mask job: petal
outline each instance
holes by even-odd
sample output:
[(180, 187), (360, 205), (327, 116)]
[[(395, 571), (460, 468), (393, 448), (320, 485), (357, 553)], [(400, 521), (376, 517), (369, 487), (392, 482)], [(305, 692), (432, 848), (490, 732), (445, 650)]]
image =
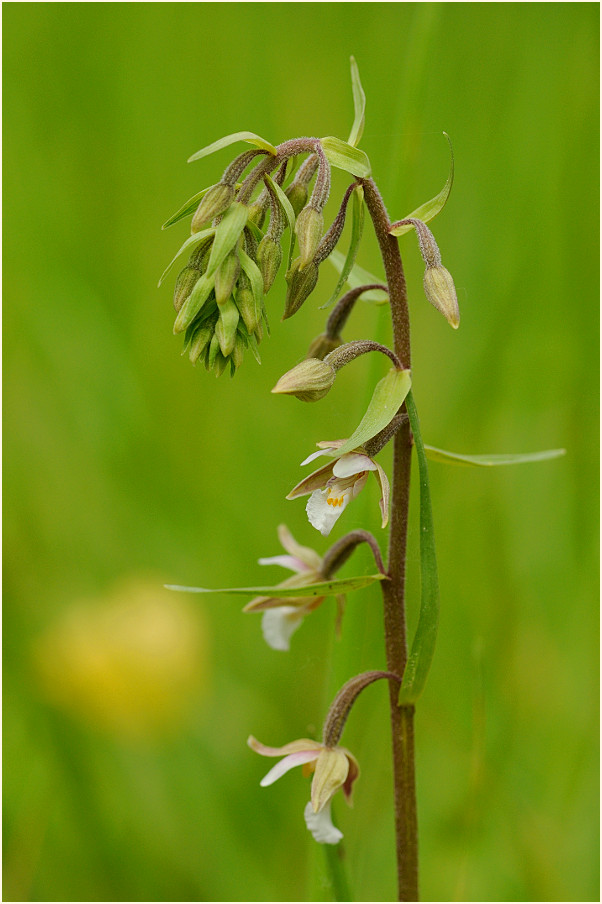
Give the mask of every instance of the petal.
[(352, 806), (352, 792), (354, 783), (360, 775), (360, 770), (359, 765), (356, 759), (348, 750), (341, 748), (345, 753), (349, 762), (349, 771), (343, 786), (343, 791), (347, 802), (349, 806)]
[(332, 475), (333, 465), (332, 461), (320, 469), (314, 472), (296, 485), (286, 498), (291, 499), (308, 494), (319, 488), (323, 488)]
[(313, 761), (319, 756), (319, 751), (313, 750), (305, 750), (288, 755), (274, 766), (264, 777), (260, 782), (261, 787), (266, 787), (272, 784), (287, 772), (299, 765)]
[(261, 565), (270, 565), (275, 564), (293, 571), (297, 573), (306, 569), (305, 564), (299, 561), (296, 557), (289, 555), (276, 555), (278, 556), (260, 558), (257, 562)]
[(305, 459), (301, 463), (301, 467), (307, 464), (321, 456), (327, 455), (330, 450), (329, 448), (323, 450), (317, 451), (311, 454)]
[(281, 747), (277, 748), (264, 745), (252, 736), (249, 736), (247, 743), (249, 747), (257, 753), (264, 756), (273, 757), (284, 756), (296, 752), (312, 750), (319, 752), (323, 748), (323, 744), (310, 739), (302, 738)]
[(281, 544), (286, 551), (293, 557), (299, 560), (310, 569), (314, 571), (320, 571), (322, 563), (322, 559), (315, 550), (299, 545), (285, 525), (278, 526), (278, 536)]
[(311, 802), (306, 805), (304, 812), (305, 821), (308, 829), (318, 843), (327, 844), (336, 844), (343, 838), (343, 834), (333, 825), (331, 815), (331, 805), (329, 804), (318, 813), (314, 812)]
[(377, 463), (377, 469), (375, 476), (381, 488), (381, 498), (379, 503), (382, 515), (382, 528), (385, 528), (388, 522), (389, 514), (389, 502), (390, 488), (388, 478), (383, 468)]
[(352, 452), (344, 455), (335, 462), (333, 469), (333, 475), (339, 478), (344, 478), (370, 470), (377, 470), (378, 466), (369, 456), (361, 453)]
[(327, 494), (320, 490), (316, 490), (310, 497), (306, 505), (306, 509), (310, 523), (324, 536), (328, 536), (336, 522), (348, 504), (351, 498), (351, 494), (345, 494), (342, 504), (338, 506), (329, 505), (327, 501)]
[(263, 613), (262, 622), (262, 631), (265, 641), (272, 649), (286, 651), (290, 650), (290, 637), (300, 626), (305, 615), (293, 606), (281, 606), (281, 607), (268, 609)]
[(345, 752), (339, 748), (324, 748), (319, 755), (311, 788), (311, 802), (315, 812), (322, 810), (341, 786), (345, 783), (349, 770), (349, 760)]

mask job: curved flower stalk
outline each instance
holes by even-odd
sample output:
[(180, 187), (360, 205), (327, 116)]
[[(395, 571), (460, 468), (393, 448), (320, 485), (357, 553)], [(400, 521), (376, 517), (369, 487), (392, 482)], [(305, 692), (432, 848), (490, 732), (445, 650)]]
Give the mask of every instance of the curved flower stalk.
[[(290, 637), (299, 628), (305, 617), (319, 607), (328, 596), (323, 595), (315, 597), (284, 598), (261, 596), (256, 597), (244, 608), (244, 612), (253, 612), (262, 611), (262, 630), (265, 641), (273, 649), (285, 651), (290, 650)], [(286, 526), (281, 524), (278, 528), (278, 537), (287, 554), (258, 559), (260, 565), (279, 565), (294, 572), (294, 575), (277, 586), (284, 588), (300, 587), (324, 581), (325, 577), (323, 565), (324, 561), (315, 550), (299, 545)], [(336, 621), (339, 626), (345, 604), (345, 594), (336, 594), (338, 616)]]
[[(295, 486), (286, 498), (291, 499), (310, 494), (306, 509), (310, 523), (325, 536), (329, 535), (334, 525), (350, 502), (356, 497), (366, 484), (369, 472), (373, 472), (379, 484), (381, 495), (379, 503), (382, 517), (382, 529), (388, 524), (389, 484), (387, 476), (381, 465), (368, 455), (364, 448), (361, 447), (343, 455), (314, 472)], [(322, 455), (329, 455), (344, 445), (347, 440), (336, 440), (317, 443), (321, 450), (310, 455), (300, 464), (305, 465)]]
[(304, 776), (313, 775), (311, 790), (311, 798), (304, 810), (304, 816), (307, 827), (317, 842), (324, 844), (337, 844), (344, 836), (332, 823), (331, 810), (332, 798), (341, 788), (347, 802), (351, 806), (353, 784), (360, 774), (359, 765), (356, 759), (347, 749), (337, 746), (333, 747), (308, 739), (300, 739), (278, 748), (265, 746), (250, 735), (247, 744), (257, 753), (265, 757), (285, 757), (272, 768), (260, 782), (261, 787), (266, 787), (272, 784), (284, 774), (297, 766), (302, 766)]

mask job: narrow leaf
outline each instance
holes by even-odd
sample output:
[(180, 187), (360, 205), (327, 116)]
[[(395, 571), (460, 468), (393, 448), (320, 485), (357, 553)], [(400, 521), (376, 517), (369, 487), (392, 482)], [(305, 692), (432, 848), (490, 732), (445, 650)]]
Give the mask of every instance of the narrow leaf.
[[(365, 285), (385, 282), (382, 278), (375, 276), (357, 264), (354, 264), (346, 280), (346, 284), (350, 289)], [(361, 300), (377, 305), (388, 303), (389, 299), (387, 293), (381, 290), (371, 290), (362, 294)], [(342, 253), (334, 249), (327, 259), (339, 273), (343, 270), (346, 260)]]
[(351, 230), (351, 237), (349, 249), (341, 270), (339, 279), (334, 291), (326, 304), (321, 306), (321, 309), (327, 308), (336, 301), (343, 287), (347, 281), (354, 265), (363, 232), (364, 218), (364, 195), (363, 188), (359, 185), (354, 188), (353, 195)]
[(263, 296), (263, 277), (256, 263), (241, 249), (239, 255), (241, 266), (249, 279), (255, 303), (256, 317), (258, 321), (261, 315)]
[(392, 368), (376, 386), (371, 400), (362, 420), (350, 438), (342, 445), (331, 453), (332, 457), (337, 458), (361, 446), (390, 423), (407, 396), (411, 385), (410, 371)]
[(266, 173), (264, 180), (268, 183), (275, 193), (280, 203), (283, 210), (290, 230), (289, 241), (289, 248), (287, 270), (290, 269), (295, 239), (294, 227), (295, 225), (295, 215), (291, 204), (288, 198), (280, 186)]
[(264, 139), (252, 132), (243, 131), (241, 132), (233, 133), (220, 139), (198, 151), (189, 158), (187, 162), (192, 162), (207, 156), (238, 141), (244, 141), (267, 151), (272, 155), (276, 156), (277, 152), (275, 147)]
[(375, 582), (384, 580), (387, 576), (379, 573), (377, 574), (360, 576), (349, 578), (339, 578), (298, 587), (285, 587), (269, 586), (265, 587), (229, 588), (212, 589), (174, 585), (165, 585), (167, 589), (184, 592), (199, 593), (230, 594), (290, 598), (334, 595), (344, 593), (363, 588)]
[(209, 187), (206, 187), (191, 198), (174, 214), (165, 222), (161, 228), (164, 230), (195, 211), (200, 201), (209, 189)]
[(344, 170), (360, 178), (368, 178), (371, 172), (370, 163), (366, 153), (335, 137), (325, 137), (320, 140), (325, 155), (330, 163), (334, 166)]
[(184, 253), (189, 252), (201, 242), (205, 239), (215, 234), (216, 230), (213, 227), (194, 234), (187, 239), (178, 251), (163, 273), (159, 281), (158, 286), (160, 287), (164, 279), (175, 263)]
[[(431, 220), (442, 210), (446, 203), (452, 187), (454, 176), (454, 160), (452, 144), (448, 134), (443, 132), (449, 143), (451, 156), (450, 169), (447, 181), (440, 192), (433, 198), (402, 219), (415, 218), (427, 223)], [(389, 230), (392, 235), (399, 236), (405, 234), (415, 227), (411, 225), (406, 225), (402, 226), (395, 226)]]
[(194, 287), (193, 291), (184, 303), (178, 314), (174, 323), (173, 333), (177, 334), (187, 329), (194, 319), (209, 297), (214, 288), (215, 282), (215, 275), (209, 276), (205, 273), (199, 279)]
[(206, 273), (208, 277), (214, 274), (236, 244), (246, 224), (248, 217), (248, 208), (244, 205), (234, 201), (223, 215), (221, 220), (215, 231), (215, 238), (213, 243)]
[(403, 678), (399, 699), (400, 705), (412, 704), (416, 701), (423, 689), (433, 658), (438, 626), (439, 610), (439, 596), (437, 566), (427, 461), (421, 436), (419, 420), (411, 391), (407, 396), (406, 404), (418, 459), (420, 490), (420, 552), (421, 574), (421, 599), (418, 623)]
[(465, 466), (489, 467), (542, 461), (557, 458), (566, 454), (566, 449), (556, 449), (530, 453), (468, 455), (446, 451), (425, 444), (426, 457), (434, 461)]
[(365, 122), (365, 113), (366, 97), (361, 82), (358, 67), (354, 57), (352, 55), (350, 59), (351, 69), (351, 79), (355, 113), (355, 117), (351, 132), (348, 141), (349, 144), (356, 147), (359, 143), (363, 134)]

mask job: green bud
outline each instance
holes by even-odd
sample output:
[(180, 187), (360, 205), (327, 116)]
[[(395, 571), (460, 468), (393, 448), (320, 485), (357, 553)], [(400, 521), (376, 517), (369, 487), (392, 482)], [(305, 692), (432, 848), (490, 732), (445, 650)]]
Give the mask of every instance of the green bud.
[(211, 370), (214, 366), (218, 354), (221, 355), (219, 341), (215, 332), (206, 351), (205, 366), (207, 370)]
[(308, 195), (307, 185), (294, 182), (286, 189), (285, 193), (290, 202), (296, 217), (298, 216), (307, 203)]
[(235, 199), (235, 186), (222, 183), (218, 183), (210, 188), (204, 196), (199, 205), (193, 217), (191, 225), (191, 231), (193, 234), (201, 230), (204, 225), (225, 211)]
[(200, 270), (195, 267), (187, 265), (180, 272), (175, 282), (173, 303), (175, 311), (179, 312), (184, 303), (191, 293), (194, 287), (202, 274)]
[(302, 209), (297, 218), (295, 224), (295, 231), (298, 239), (300, 255), (299, 261), (299, 269), (302, 270), (310, 264), (313, 259), (323, 234), (324, 228), (324, 218), (322, 212), (311, 206), (307, 206)]
[(427, 268), (424, 277), (424, 288), (425, 294), (430, 303), (441, 312), (454, 329), (458, 328), (460, 320), (459, 306), (452, 276), (446, 268), (441, 265)]
[(225, 304), (231, 296), (240, 272), (240, 261), (235, 248), (226, 258), (216, 272), (215, 281), (215, 289), (216, 301), (220, 306)]
[(293, 395), (302, 401), (317, 401), (326, 395), (335, 381), (336, 371), (329, 363), (315, 358), (305, 360), (282, 376), (271, 393)]
[(288, 286), (283, 320), (287, 319), (297, 312), (316, 286), (318, 278), (318, 266), (311, 261), (302, 271), (299, 266), (300, 259), (298, 257), (292, 264), (286, 276)]
[(226, 368), (229, 359), (225, 357), (218, 351), (213, 365), (213, 369), (217, 377), (221, 376)]
[(205, 351), (214, 334), (215, 320), (210, 320), (197, 327), (192, 336), (188, 351), (190, 361), (194, 366)]
[(240, 367), (243, 361), (245, 346), (245, 342), (240, 333), (237, 333), (234, 348), (231, 355), (231, 361), (235, 370)]
[(226, 359), (233, 351), (236, 339), (237, 330), (239, 319), (239, 310), (231, 298), (224, 305), (220, 306), (219, 313), (219, 318), (215, 327), (215, 335), (218, 339), (220, 350)]
[(239, 280), (239, 286), (236, 292), (236, 304), (248, 332), (253, 333), (257, 328), (261, 314), (249, 283), (241, 285)]
[(342, 339), (338, 336), (330, 336), (326, 333), (322, 333), (314, 339), (311, 343), (306, 356), (307, 359), (314, 358), (322, 360), (329, 354), (342, 344)]
[(267, 294), (272, 286), (282, 261), (282, 250), (279, 242), (275, 240), (268, 235), (265, 235), (258, 246), (257, 253), (257, 262), (263, 278), (263, 284), (264, 294)]

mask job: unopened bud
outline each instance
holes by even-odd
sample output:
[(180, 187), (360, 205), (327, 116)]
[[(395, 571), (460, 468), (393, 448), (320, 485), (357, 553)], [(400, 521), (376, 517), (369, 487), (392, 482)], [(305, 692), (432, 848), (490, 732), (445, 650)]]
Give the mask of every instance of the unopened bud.
[(286, 189), (285, 193), (290, 202), (296, 217), (297, 217), (307, 203), (308, 195), (307, 185), (294, 182)]
[(454, 329), (458, 328), (460, 320), (460, 314), (456, 292), (452, 276), (446, 268), (440, 265), (427, 268), (424, 277), (424, 288), (425, 294), (430, 303), (441, 312)]
[(173, 305), (176, 312), (179, 312), (184, 303), (191, 293), (198, 280), (202, 275), (200, 270), (195, 267), (186, 266), (180, 272), (176, 280), (174, 291)]
[(298, 239), (300, 255), (299, 262), (299, 269), (302, 270), (311, 263), (322, 237), (324, 229), (324, 218), (322, 212), (313, 207), (308, 204), (299, 214), (295, 223), (295, 231)]
[(317, 283), (318, 277), (318, 266), (311, 261), (302, 271), (299, 266), (299, 257), (292, 264), (286, 276), (288, 286), (283, 319), (284, 321), (296, 313), (314, 289)]
[(235, 199), (235, 189), (233, 185), (218, 183), (210, 188), (204, 196), (199, 205), (193, 217), (191, 225), (191, 231), (193, 234), (201, 230), (204, 225), (225, 211)]
[(330, 336), (326, 333), (322, 333), (313, 340), (310, 345), (306, 357), (307, 359), (314, 358), (322, 360), (335, 349), (342, 344), (342, 339), (338, 336)]
[(207, 347), (214, 333), (215, 321), (212, 320), (204, 323), (196, 329), (192, 336), (188, 351), (190, 362), (195, 365)]
[(243, 361), (245, 345), (244, 341), (240, 333), (237, 333), (234, 348), (231, 355), (231, 362), (235, 371), (239, 367), (240, 367)]
[(257, 328), (261, 314), (250, 285), (239, 286), (236, 292), (236, 304), (247, 330), (251, 335)]
[(302, 401), (316, 401), (324, 397), (333, 385), (336, 375), (335, 369), (328, 363), (315, 358), (305, 360), (282, 376), (272, 391), (277, 394), (292, 394)]
[(230, 299), (227, 303), (221, 306), (219, 310), (219, 318), (215, 327), (215, 335), (217, 338), (222, 353), (226, 359), (233, 351), (236, 339), (237, 328), (239, 320), (239, 312), (235, 303)]
[(268, 235), (265, 235), (258, 246), (257, 253), (257, 262), (263, 278), (263, 283), (264, 293), (267, 294), (271, 288), (280, 266), (282, 258), (282, 250), (279, 242)]
[(216, 301), (220, 306), (225, 304), (231, 296), (240, 271), (240, 260), (235, 249), (225, 259), (216, 272), (215, 281), (215, 289)]

